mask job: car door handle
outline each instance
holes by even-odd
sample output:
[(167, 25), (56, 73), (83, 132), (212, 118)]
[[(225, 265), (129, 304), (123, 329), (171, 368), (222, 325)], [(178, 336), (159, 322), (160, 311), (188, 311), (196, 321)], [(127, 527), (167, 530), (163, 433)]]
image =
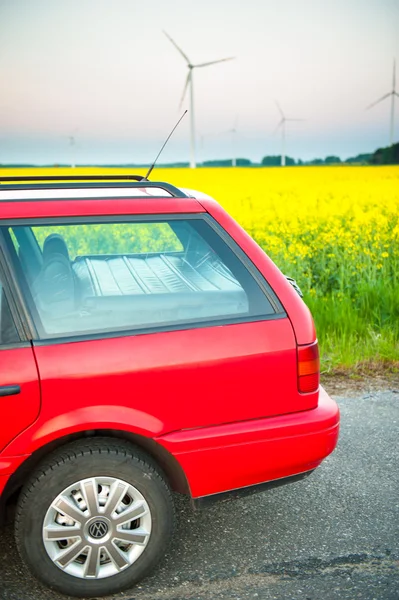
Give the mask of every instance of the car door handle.
[(20, 394), (21, 390), (19, 385), (10, 385), (6, 386), (0, 386), (0, 397), (4, 396), (15, 395)]

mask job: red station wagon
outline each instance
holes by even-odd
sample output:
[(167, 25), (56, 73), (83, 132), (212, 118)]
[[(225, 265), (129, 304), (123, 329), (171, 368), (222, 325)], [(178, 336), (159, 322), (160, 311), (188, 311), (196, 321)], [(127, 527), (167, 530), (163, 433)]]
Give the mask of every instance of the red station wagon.
[(15, 529), (20, 556), (35, 575), (47, 585), (71, 596), (97, 596), (118, 592), (144, 577), (164, 553), (174, 526), (173, 491), (189, 495), (194, 506), (241, 492), (293, 482), (311, 473), (336, 446), (339, 426), (338, 406), (319, 385), (319, 354), (314, 324), (309, 311), (297, 292), (266, 254), (214, 200), (205, 195), (137, 177), (115, 177), (33, 178), (0, 178), (0, 490), (2, 515), (9, 503), (16, 502)]

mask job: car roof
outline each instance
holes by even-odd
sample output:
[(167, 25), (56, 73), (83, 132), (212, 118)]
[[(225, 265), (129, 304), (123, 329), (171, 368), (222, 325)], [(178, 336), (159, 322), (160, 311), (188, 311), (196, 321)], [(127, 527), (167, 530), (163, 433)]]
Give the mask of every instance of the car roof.
[[(43, 217), (115, 215), (120, 214), (158, 214), (204, 212), (204, 209), (191, 190), (184, 190), (164, 182), (150, 182), (138, 176), (125, 176), (120, 176), (32, 177), (28, 178), (16, 177), (0, 177), (0, 219)], [(121, 178), (125, 181), (116, 181)]]

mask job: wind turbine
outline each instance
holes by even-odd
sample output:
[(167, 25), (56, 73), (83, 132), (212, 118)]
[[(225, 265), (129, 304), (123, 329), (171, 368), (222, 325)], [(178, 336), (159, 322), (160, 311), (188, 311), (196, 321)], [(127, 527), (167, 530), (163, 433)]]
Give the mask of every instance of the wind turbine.
[(281, 127), (282, 133), (282, 145), (281, 162), (281, 166), (285, 166), (286, 162), (285, 150), (286, 130), (286, 121), (304, 121), (304, 119), (292, 118), (286, 118), (280, 106), (277, 101), (275, 101), (278, 109), (281, 115), (281, 119), (276, 127), (275, 132)]
[(75, 136), (68, 136), (69, 141), (71, 149), (71, 168), (75, 168), (76, 167), (75, 152), (76, 144), (75, 140)]
[(236, 116), (235, 122), (233, 128), (226, 132), (231, 134), (232, 159), (232, 167), (236, 167), (237, 160), (236, 153), (236, 138), (237, 132), (238, 116)]
[(75, 127), (72, 131), (63, 134), (62, 137), (64, 140), (68, 140), (68, 144), (70, 148), (70, 153), (69, 151), (70, 159), (70, 167), (75, 169), (76, 165), (76, 151), (77, 145), (76, 140), (76, 136), (80, 129), (79, 127)]
[(366, 110), (369, 110), (380, 102), (391, 96), (391, 105), (390, 126), (390, 146), (394, 145), (393, 144), (394, 132), (394, 124), (395, 102), (395, 96), (399, 96), (399, 95), (396, 91), (396, 64), (394, 59), (393, 66), (393, 71), (392, 90), (367, 107)]
[(189, 58), (170, 36), (166, 31), (162, 31), (186, 61), (189, 71), (185, 83), (180, 103), (180, 108), (182, 104), (188, 88), (190, 85), (190, 168), (196, 168), (195, 147), (195, 130), (194, 107), (193, 78), (193, 71), (195, 68), (206, 67), (218, 63), (234, 59), (234, 57), (225, 58), (208, 62), (196, 64), (192, 64)]
[(231, 157), (232, 155), (231, 164), (232, 167), (236, 167), (237, 163), (236, 150), (236, 136), (239, 132), (238, 133), (237, 127), (238, 117), (236, 117), (233, 129), (225, 130), (221, 131), (217, 133), (205, 134), (200, 135), (201, 145), (201, 149), (203, 153), (204, 147), (204, 143), (205, 139), (210, 138), (221, 137), (221, 136), (225, 137), (227, 135), (232, 136), (230, 137), (231, 143)]

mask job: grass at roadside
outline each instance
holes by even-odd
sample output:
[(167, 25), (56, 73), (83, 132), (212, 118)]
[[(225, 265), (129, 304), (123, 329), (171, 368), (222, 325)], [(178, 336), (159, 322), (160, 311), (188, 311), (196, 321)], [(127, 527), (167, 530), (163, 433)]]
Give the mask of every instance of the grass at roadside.
[(399, 364), (399, 285), (374, 281), (364, 285), (354, 299), (350, 295), (342, 297), (332, 292), (321, 298), (316, 298), (306, 295), (305, 299), (314, 316), (319, 339), (322, 357), (322, 369), (327, 372), (336, 369), (345, 368), (354, 371), (363, 365), (367, 368), (377, 364), (389, 369)]
[[(322, 371), (329, 372), (343, 368), (352, 372), (362, 365), (380, 365), (395, 369), (399, 364), (399, 167), (343, 167), (334, 167), (203, 169), (156, 169), (152, 176), (153, 180), (164, 180), (183, 187), (198, 189), (215, 197), (259, 243), (285, 274), (295, 277), (303, 290), (306, 301), (314, 315), (322, 354)], [(112, 169), (80, 169), (68, 170), (54, 169), (52, 174), (113, 173)], [(3, 169), (2, 174), (27, 175), (29, 170)], [(30, 174), (38, 174), (39, 170), (30, 170)]]

